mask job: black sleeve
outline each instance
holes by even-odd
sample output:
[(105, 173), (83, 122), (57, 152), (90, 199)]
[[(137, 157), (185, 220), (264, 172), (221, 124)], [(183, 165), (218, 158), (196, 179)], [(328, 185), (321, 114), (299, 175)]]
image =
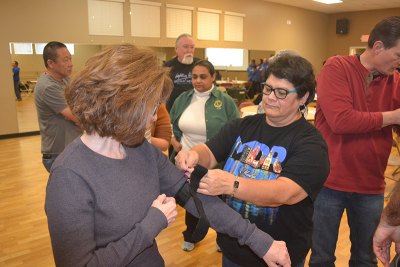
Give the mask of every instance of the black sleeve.
[(239, 129), (242, 119), (235, 119), (224, 126), (214, 137), (209, 140), (206, 144), (211, 151), (218, 162), (225, 161), (229, 154), (236, 140), (239, 135)]
[(295, 142), (294, 149), (284, 166), (281, 176), (286, 177), (291, 179), (301, 186), (307, 193), (313, 201), (314, 201), (327, 178), (329, 174), (330, 165), (329, 160), (327, 146), (322, 137), (317, 130), (314, 128), (301, 135)]

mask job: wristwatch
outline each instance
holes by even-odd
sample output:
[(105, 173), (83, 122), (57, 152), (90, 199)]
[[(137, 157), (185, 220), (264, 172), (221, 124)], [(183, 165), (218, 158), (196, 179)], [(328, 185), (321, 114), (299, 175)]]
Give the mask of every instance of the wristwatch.
[(234, 197), (234, 196), (238, 189), (239, 185), (239, 177), (237, 176), (235, 176), (235, 179), (233, 185), (233, 192), (231, 196)]

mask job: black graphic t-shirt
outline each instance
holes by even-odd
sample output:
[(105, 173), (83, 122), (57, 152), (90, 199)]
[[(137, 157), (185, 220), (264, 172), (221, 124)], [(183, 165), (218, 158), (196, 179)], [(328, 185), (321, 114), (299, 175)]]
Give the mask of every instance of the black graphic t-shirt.
[(176, 57), (165, 63), (165, 67), (171, 67), (170, 76), (174, 84), (174, 87), (169, 99), (166, 104), (168, 112), (170, 111), (175, 100), (180, 94), (193, 88), (192, 83), (192, 75), (191, 71), (195, 63), (201, 59), (197, 58), (194, 58), (193, 63), (189, 65), (183, 64), (179, 62), (177, 57)]
[[(284, 205), (277, 207), (261, 207), (245, 201), (227, 196), (226, 203), (244, 217), (255, 223), (257, 227), (271, 235), (276, 240), (282, 240), (286, 242), (291, 259), (292, 265), (296, 265), (305, 258), (311, 246), (313, 203), (329, 173), (329, 162), (326, 144), (319, 132), (303, 118), (283, 127), (273, 127), (266, 124), (265, 114), (259, 114), (236, 120), (226, 126), (212, 139), (206, 143), (214, 155), (218, 162), (227, 160), (223, 170), (244, 178), (256, 180), (275, 180), (280, 176), (291, 179), (304, 189), (308, 193), (308, 197), (298, 203), (291, 205)], [(241, 246), (236, 239), (218, 233), (218, 243), (221, 247), (225, 256), (236, 263), (245, 266), (266, 266), (264, 262), (258, 257), (246, 246)]]

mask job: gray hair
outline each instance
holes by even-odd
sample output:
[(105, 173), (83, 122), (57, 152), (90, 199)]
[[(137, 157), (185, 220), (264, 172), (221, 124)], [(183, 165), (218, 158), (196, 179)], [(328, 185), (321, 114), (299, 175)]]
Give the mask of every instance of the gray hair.
[(175, 46), (177, 46), (180, 40), (181, 39), (186, 37), (191, 38), (193, 38), (192, 35), (191, 35), (187, 33), (184, 33), (180, 35), (176, 38), (176, 41)]

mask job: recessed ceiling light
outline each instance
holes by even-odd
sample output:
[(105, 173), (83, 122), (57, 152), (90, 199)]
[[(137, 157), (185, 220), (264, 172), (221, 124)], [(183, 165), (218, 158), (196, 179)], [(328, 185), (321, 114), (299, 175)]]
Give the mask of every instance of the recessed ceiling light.
[(332, 4), (341, 3), (344, 1), (340, 0), (314, 0), (314, 1), (326, 4)]

